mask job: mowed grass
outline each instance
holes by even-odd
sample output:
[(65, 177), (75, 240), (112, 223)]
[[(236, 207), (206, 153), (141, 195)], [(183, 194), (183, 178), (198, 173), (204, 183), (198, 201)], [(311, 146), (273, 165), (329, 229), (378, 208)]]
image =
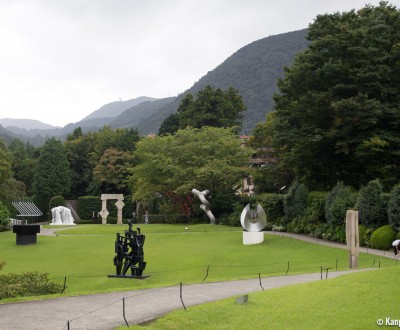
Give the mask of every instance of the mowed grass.
[[(319, 272), (321, 267), (330, 269), (330, 271), (347, 269), (348, 262), (347, 251), (309, 243), (273, 235), (266, 235), (265, 241), (260, 245), (246, 246), (242, 245), (242, 233), (239, 228), (205, 225), (140, 225), (142, 232), (146, 237), (144, 249), (147, 266), (143, 274), (151, 276), (143, 280), (108, 278), (107, 275), (115, 274), (115, 268), (113, 264), (115, 235), (118, 231), (121, 235), (129, 226), (107, 225), (82, 225), (60, 232), (61, 236), (38, 236), (36, 245), (15, 245), (15, 234), (8, 232), (0, 233), (0, 260), (8, 263), (0, 273), (19, 273), (33, 271), (49, 273), (49, 279), (62, 284), (67, 279), (67, 295), (73, 295), (100, 292), (128, 290), (175, 285), (181, 283), (195, 283), (228, 280), (261, 276), (272, 276), (290, 274)], [(393, 260), (361, 254), (359, 261), (361, 267), (393, 266)]]
[[(215, 329), (219, 330), (228, 329), (360, 329), (377, 329), (377, 320), (383, 320), (386, 329), (386, 318), (393, 320), (399, 320), (400, 303), (398, 297), (398, 287), (399, 267), (393, 267), (346, 275), (332, 279), (284, 287), (250, 294), (248, 304), (237, 304), (234, 298), (227, 299), (207, 304), (189, 307), (187, 311), (177, 310), (144, 325), (133, 326), (129, 328), (150, 330), (161, 329), (165, 330), (172, 329)], [(128, 328), (119, 326), (120, 330)]]

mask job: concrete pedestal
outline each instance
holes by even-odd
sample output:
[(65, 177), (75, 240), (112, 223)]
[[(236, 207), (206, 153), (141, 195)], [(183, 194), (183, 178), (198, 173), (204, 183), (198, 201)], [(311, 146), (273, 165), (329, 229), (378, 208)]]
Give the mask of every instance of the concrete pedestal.
[(243, 245), (249, 245), (262, 243), (264, 240), (264, 232), (245, 232), (244, 230), (243, 235)]

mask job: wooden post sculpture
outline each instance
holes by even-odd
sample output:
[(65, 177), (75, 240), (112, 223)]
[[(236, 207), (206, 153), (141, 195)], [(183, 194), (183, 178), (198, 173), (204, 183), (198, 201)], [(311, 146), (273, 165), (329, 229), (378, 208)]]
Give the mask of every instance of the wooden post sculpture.
[(351, 210), (347, 210), (346, 217), (346, 238), (347, 246), (349, 253), (349, 268), (352, 269), (358, 267), (359, 243), (359, 239), (358, 216), (358, 211)]

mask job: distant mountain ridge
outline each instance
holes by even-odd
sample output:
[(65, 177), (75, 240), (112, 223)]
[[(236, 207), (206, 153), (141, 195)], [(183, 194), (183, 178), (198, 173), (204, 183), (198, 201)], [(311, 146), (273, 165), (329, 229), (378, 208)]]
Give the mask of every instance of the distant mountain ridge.
[[(273, 110), (273, 95), (276, 90), (278, 79), (283, 76), (284, 67), (291, 65), (297, 52), (304, 51), (308, 44), (306, 39), (307, 29), (267, 37), (253, 42), (241, 48), (229, 57), (221, 64), (201, 78), (191, 87), (179, 96), (161, 99), (156, 99), (149, 97), (140, 97), (132, 100), (112, 102), (103, 106), (78, 122), (61, 128), (55, 128), (43, 130), (38, 129), (30, 130), (27, 135), (32, 144), (37, 144), (32, 141), (33, 137), (44, 136), (55, 136), (63, 139), (77, 127), (81, 127), (83, 131), (97, 130), (106, 125), (116, 128), (135, 128), (143, 135), (157, 132), (161, 124), (165, 118), (176, 111), (183, 97), (189, 93), (194, 95), (208, 85), (225, 90), (230, 87), (238, 89), (247, 108), (243, 122), (242, 133), (250, 134), (257, 122), (264, 121), (267, 113)], [(24, 135), (21, 129), (18, 136)], [(0, 136), (5, 135), (0, 131)]]
[(115, 118), (123, 112), (128, 109), (144, 102), (151, 102), (157, 99), (150, 97), (143, 96), (125, 101), (117, 101), (109, 103), (103, 106), (82, 119), (81, 122), (89, 119), (100, 118)]
[(58, 128), (55, 126), (53, 126), (42, 122), (37, 120), (29, 119), (20, 119), (6, 118), (2, 118), (4, 119), (0, 119), (0, 124), (4, 127), (14, 127), (27, 130), (34, 129), (44, 129), (42, 130)]

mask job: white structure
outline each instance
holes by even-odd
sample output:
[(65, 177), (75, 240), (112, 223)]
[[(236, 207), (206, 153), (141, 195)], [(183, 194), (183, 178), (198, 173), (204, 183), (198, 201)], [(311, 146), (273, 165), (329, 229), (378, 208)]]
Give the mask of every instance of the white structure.
[(59, 206), (51, 209), (52, 215), (52, 223), (49, 225), (75, 225), (73, 215), (72, 217), (71, 210), (68, 208), (63, 206)]
[(204, 210), (210, 220), (210, 224), (215, 224), (215, 218), (210, 209), (210, 202), (204, 197), (210, 193), (210, 191), (209, 190), (205, 190), (201, 192), (196, 189), (192, 189), (192, 193), (197, 196), (200, 200), (202, 204), (200, 206), (201, 209)]
[(107, 224), (107, 218), (109, 214), (108, 210), (107, 209), (107, 200), (110, 199), (118, 200), (115, 204), (117, 208), (117, 224), (122, 225), (122, 210), (125, 204), (123, 203), (124, 198), (123, 194), (103, 194), (101, 195), (102, 205), (102, 209), (100, 213), (100, 214), (102, 218), (102, 224)]
[(250, 210), (250, 204), (247, 204), (243, 210), (240, 219), (242, 227), (247, 231), (243, 231), (243, 244), (246, 245), (258, 244), (264, 242), (264, 233), (262, 230), (266, 225), (266, 216), (265, 212), (260, 204), (257, 204), (257, 210), (255, 211)]

